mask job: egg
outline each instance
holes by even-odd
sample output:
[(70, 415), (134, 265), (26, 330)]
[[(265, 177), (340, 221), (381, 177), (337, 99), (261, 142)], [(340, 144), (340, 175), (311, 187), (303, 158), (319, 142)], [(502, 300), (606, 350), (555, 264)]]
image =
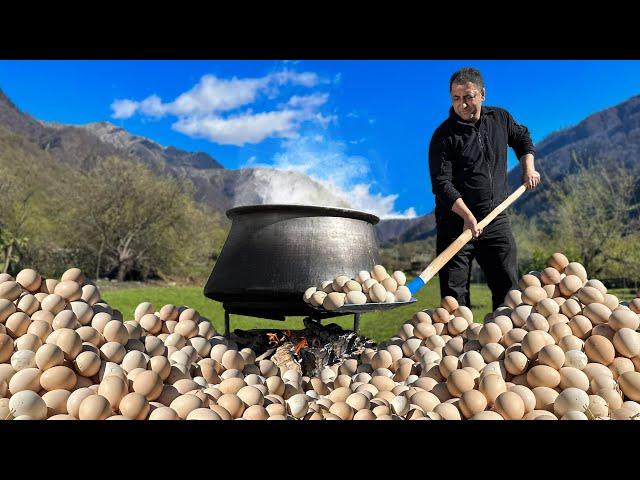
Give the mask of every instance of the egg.
[(398, 286), (394, 294), (395, 298), (398, 302), (406, 302), (410, 301), (412, 297), (411, 292), (408, 287), (404, 286)]
[(547, 365), (555, 370), (560, 370), (565, 363), (566, 357), (565, 352), (558, 346), (554, 344), (548, 344), (541, 349), (538, 354), (537, 360), (539, 364)]
[(533, 307), (530, 305), (522, 304), (515, 307), (511, 315), (511, 319), (514, 327), (522, 327), (526, 324), (526, 320), (533, 311)]
[(462, 420), (461, 415), (459, 409), (455, 406), (450, 403), (440, 403), (434, 408), (433, 412), (438, 413), (443, 420)]
[(572, 317), (568, 324), (571, 329), (573, 335), (583, 340), (590, 336), (592, 331), (593, 325), (586, 316), (578, 314)]
[(563, 366), (576, 368), (580, 370), (584, 369), (588, 362), (588, 358), (585, 353), (579, 350), (571, 350), (564, 352), (565, 357), (565, 361)]
[(493, 410), (500, 414), (504, 418), (508, 420), (519, 420), (525, 415), (525, 409), (524, 402), (518, 394), (510, 391), (506, 391), (499, 394), (495, 400), (493, 407)]
[(81, 401), (78, 411), (78, 418), (81, 420), (104, 420), (112, 415), (112, 408), (108, 399), (98, 394), (88, 396)]
[(47, 407), (46, 403), (35, 391), (25, 390), (13, 394), (9, 401), (9, 408), (14, 418), (23, 415), (27, 415), (35, 420), (44, 420), (47, 416)]
[[(63, 389), (57, 389), (48, 392), (43, 395), (42, 398), (45, 402), (47, 406), (47, 418), (56, 415), (68, 415), (67, 404), (71, 392)], [(71, 419), (74, 418), (70, 416)]]
[(71, 361), (82, 351), (82, 340), (78, 334), (74, 330), (67, 328), (62, 328), (58, 330), (58, 333), (55, 344), (63, 351), (65, 359)]
[(516, 351), (506, 354), (504, 361), (505, 367), (508, 372), (513, 375), (520, 375), (526, 372), (528, 365), (529, 359), (521, 352)]
[(581, 289), (583, 285), (583, 281), (579, 277), (575, 275), (569, 274), (561, 280), (559, 284), (560, 293), (567, 298), (577, 293)]
[(611, 313), (611, 315), (608, 321), (608, 325), (614, 330), (619, 330), (623, 328), (627, 328), (633, 330), (638, 330), (640, 327), (640, 316), (632, 311), (623, 309), (617, 309)]
[(6, 334), (15, 339), (27, 333), (29, 327), (31, 323), (31, 320), (28, 315), (22, 312), (16, 312), (9, 316), (5, 322), (4, 326), (6, 330)]
[(36, 392), (41, 391), (40, 381), (41, 371), (37, 368), (25, 368), (12, 375), (9, 381), (8, 385), (11, 395), (14, 395), (20, 391), (29, 390)]
[(618, 381), (620, 388), (626, 397), (634, 401), (640, 401), (640, 373), (633, 371), (623, 373), (619, 376)]
[(145, 420), (149, 414), (150, 408), (148, 400), (142, 395), (135, 392), (131, 392), (124, 396), (120, 402), (119, 409), (122, 415), (132, 420)]
[(527, 380), (529, 385), (533, 388), (542, 386), (552, 388), (557, 387), (560, 383), (561, 378), (559, 372), (550, 366), (544, 365), (536, 365), (527, 372)]
[(345, 302), (346, 304), (350, 304), (359, 305), (364, 304), (367, 302), (367, 298), (365, 294), (359, 291), (351, 291), (346, 294)]
[(613, 344), (605, 337), (598, 335), (592, 335), (585, 341), (584, 350), (590, 361), (600, 363), (604, 365), (609, 365), (613, 360), (615, 356), (615, 349)]
[(43, 389), (49, 391), (60, 389), (71, 391), (75, 388), (77, 380), (75, 372), (66, 366), (55, 366), (42, 373), (40, 377), (40, 383)]
[(450, 394), (455, 397), (459, 397), (466, 392), (473, 389), (475, 385), (474, 379), (466, 370), (458, 369), (448, 374), (446, 382), (447, 388)]
[(0, 283), (0, 299), (5, 299), (13, 302), (13, 301), (17, 300), (22, 292), (22, 286), (18, 282), (11, 280), (7, 280), (7, 281)]
[(569, 350), (582, 350), (584, 346), (585, 342), (573, 335), (566, 335), (561, 338), (558, 342), (558, 346), (560, 346), (565, 352)]
[(162, 323), (161, 318), (152, 313), (150, 314), (146, 314), (141, 317), (139, 321), (140, 326), (146, 331), (154, 335), (156, 335), (160, 333), (162, 327)]
[(541, 287), (540, 279), (536, 276), (529, 273), (521, 277), (518, 283), (519, 288), (524, 292), (529, 286)]
[(507, 391), (507, 388), (504, 380), (500, 375), (490, 374), (480, 380), (478, 389), (484, 396), (487, 400), (487, 406), (493, 406), (496, 399), (500, 394)]
[(578, 369), (573, 367), (562, 367), (559, 371), (561, 379), (560, 381), (559, 388), (563, 390), (569, 388), (577, 388), (586, 392), (590, 387), (590, 383), (589, 379), (585, 373)]

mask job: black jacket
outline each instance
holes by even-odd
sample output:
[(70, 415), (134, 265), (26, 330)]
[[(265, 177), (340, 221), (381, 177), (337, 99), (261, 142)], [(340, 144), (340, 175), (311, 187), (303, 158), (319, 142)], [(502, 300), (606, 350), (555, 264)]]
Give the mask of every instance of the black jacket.
[(527, 127), (518, 124), (506, 110), (500, 108), (482, 106), (480, 119), (476, 124), (466, 123), (450, 108), (449, 118), (437, 128), (432, 137), (429, 149), (429, 164), (432, 188), (436, 198), (435, 216), (438, 228), (446, 227), (461, 228), (463, 223), (462, 219), (450, 209), (460, 196), (479, 222), (484, 217), (509, 195), (507, 179), (507, 146), (513, 147), (518, 159), (527, 153), (536, 154)]

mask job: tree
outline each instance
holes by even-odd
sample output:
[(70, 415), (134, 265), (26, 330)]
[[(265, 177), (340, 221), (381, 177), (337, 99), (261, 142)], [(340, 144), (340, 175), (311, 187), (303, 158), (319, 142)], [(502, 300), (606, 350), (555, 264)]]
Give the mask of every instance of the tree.
[(78, 220), (75, 232), (78, 240), (83, 242), (95, 252), (97, 273), (103, 270), (113, 272), (118, 280), (123, 281), (134, 267), (143, 270), (156, 269), (160, 271), (173, 263), (171, 257), (182, 240), (180, 235), (185, 222), (184, 214), (189, 203), (185, 185), (169, 178), (157, 176), (143, 164), (112, 157), (100, 161), (86, 176), (86, 181), (77, 191), (75, 216)]
[(639, 216), (640, 206), (637, 196), (640, 185), (638, 177), (614, 159), (597, 162), (581, 159), (573, 153), (573, 160), (577, 168), (577, 173), (566, 178), (563, 182), (548, 185), (553, 208), (548, 214), (545, 222), (547, 230), (552, 233), (552, 243), (571, 258), (575, 258), (582, 263), (589, 275), (596, 278), (622, 272), (631, 272), (633, 259), (640, 255), (637, 237), (640, 226)]
[(1, 167), (0, 172), (0, 248), (2, 252), (2, 272), (8, 272), (12, 262), (17, 263), (20, 258), (21, 251), (26, 245), (29, 239), (27, 235), (27, 224), (32, 208), (33, 189), (19, 180), (7, 170)]

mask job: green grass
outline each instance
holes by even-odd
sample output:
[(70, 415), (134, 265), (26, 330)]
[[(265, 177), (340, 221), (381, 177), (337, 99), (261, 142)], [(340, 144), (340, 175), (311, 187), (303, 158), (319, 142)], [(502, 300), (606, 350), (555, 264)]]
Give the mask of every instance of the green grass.
[[(135, 288), (120, 288), (101, 291), (103, 299), (113, 307), (121, 311), (126, 321), (132, 319), (136, 305), (146, 301), (151, 302), (158, 311), (164, 304), (184, 305), (194, 308), (202, 315), (211, 320), (217, 331), (224, 333), (224, 311), (221, 303), (209, 299), (204, 296), (202, 287), (160, 286)], [(418, 302), (387, 311), (361, 314), (360, 334), (379, 342), (394, 335), (401, 324), (408, 320), (418, 311), (439, 306), (440, 302), (439, 280), (436, 276), (417, 295)], [(290, 317), (285, 321), (269, 320), (231, 314), (231, 329), (239, 328), (245, 330), (257, 328), (262, 329), (272, 328), (277, 329), (289, 328), (293, 330), (304, 328), (301, 317)], [(472, 311), (476, 322), (482, 322), (486, 314), (491, 312), (491, 292), (485, 284), (471, 284)], [(322, 321), (326, 323), (336, 323), (346, 329), (353, 329), (353, 314)], [(610, 290), (622, 300), (631, 300), (634, 296), (634, 290)]]

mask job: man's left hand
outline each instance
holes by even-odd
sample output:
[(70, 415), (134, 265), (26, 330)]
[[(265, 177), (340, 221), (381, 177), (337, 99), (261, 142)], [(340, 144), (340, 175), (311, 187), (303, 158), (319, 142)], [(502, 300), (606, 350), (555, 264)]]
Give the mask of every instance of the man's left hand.
[(526, 188), (530, 190), (534, 188), (541, 182), (541, 176), (537, 171), (533, 170), (531, 171), (524, 171), (522, 178), (522, 183), (526, 185)]

